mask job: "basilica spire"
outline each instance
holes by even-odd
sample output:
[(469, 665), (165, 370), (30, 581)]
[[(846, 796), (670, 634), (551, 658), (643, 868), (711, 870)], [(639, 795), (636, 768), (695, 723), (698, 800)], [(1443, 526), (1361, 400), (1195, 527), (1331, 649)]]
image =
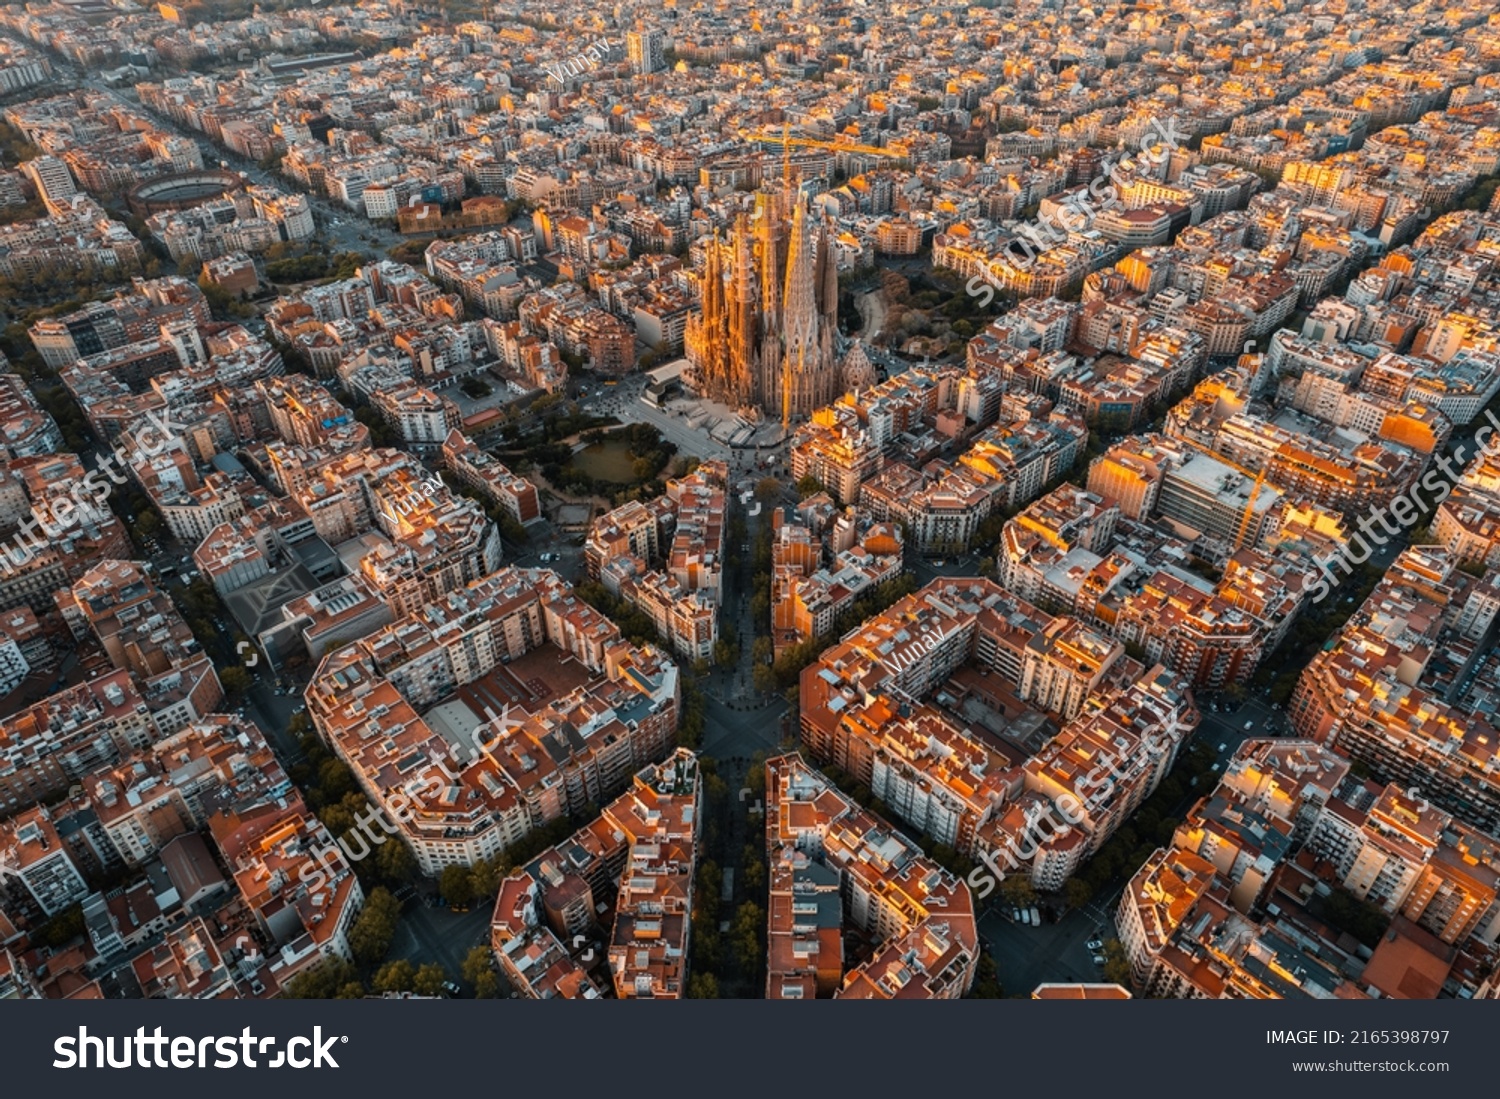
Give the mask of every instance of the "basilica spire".
[(691, 387), (702, 395), (740, 408), (756, 406), (785, 420), (808, 415), (818, 406), (833, 401), (841, 390), (834, 348), (837, 325), (838, 283), (831, 227), (818, 225), (803, 196), (788, 186), (780, 196), (765, 192), (758, 195), (754, 225), (742, 214), (737, 217), (726, 243), (715, 234), (705, 245), (699, 311), (689, 319), (685, 341)]

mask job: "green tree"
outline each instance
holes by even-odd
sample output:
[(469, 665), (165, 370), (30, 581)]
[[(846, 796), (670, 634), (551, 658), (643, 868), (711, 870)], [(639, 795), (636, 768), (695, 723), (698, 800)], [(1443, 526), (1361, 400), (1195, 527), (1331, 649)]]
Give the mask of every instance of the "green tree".
[(765, 914), (763, 909), (753, 902), (747, 902), (737, 907), (730, 933), (732, 947), (738, 966), (749, 974), (756, 972), (762, 960), (761, 936), (765, 925)]
[(219, 671), (219, 679), (226, 692), (231, 695), (241, 695), (247, 691), (253, 683), (250, 674), (245, 668), (238, 666), (231, 666)]
[(529, 533), (525, 526), (516, 520), (508, 513), (502, 511), (496, 519), (502, 537), (516, 545), (526, 545), (529, 541)]
[(1107, 939), (1104, 944), (1103, 954), (1106, 960), (1103, 969), (1103, 974), (1106, 980), (1128, 988), (1131, 982), (1131, 969), (1123, 946), (1118, 939)]
[(51, 918), (37, 929), (33, 936), (35, 940), (47, 946), (55, 948), (61, 947), (85, 933), (86, 927), (81, 905), (75, 905)]
[(347, 794), (354, 791), (354, 779), (347, 765), (337, 759), (329, 759), (318, 768), (317, 792), (323, 804), (339, 800)]
[(756, 499), (763, 503), (769, 503), (778, 499), (782, 491), (782, 483), (774, 477), (768, 477), (760, 480), (757, 484), (754, 491)]
[(493, 960), (489, 947), (480, 945), (470, 950), (463, 963), (461, 972), (464, 980), (474, 987), (476, 997), (482, 999), (494, 998), (498, 995), (499, 983), (494, 970)]
[(758, 858), (744, 863), (742, 870), (742, 880), (746, 890), (757, 891), (765, 885), (765, 863)]
[(473, 899), (491, 899), (496, 896), (500, 883), (505, 875), (498, 860), (479, 860), (470, 870), (470, 885)]
[(688, 991), (688, 997), (692, 999), (719, 999), (719, 989), (716, 977), (711, 973), (703, 973), (695, 973), (691, 976)]
[(1069, 908), (1080, 908), (1087, 904), (1093, 895), (1093, 888), (1085, 881), (1077, 877), (1068, 879), (1064, 886), (1064, 896)]
[(820, 481), (810, 473), (798, 480), (796, 487), (800, 498), (805, 499), (826, 490)]
[(751, 765), (747, 773), (746, 785), (751, 789), (754, 796), (759, 797), (764, 793), (766, 777), (765, 772), (765, 752), (757, 752), (752, 758)]
[(295, 999), (318, 999), (351, 998), (342, 995), (342, 991), (346, 986), (353, 985), (359, 989), (358, 996), (365, 995), (363, 986), (358, 984), (357, 977), (353, 967), (343, 959), (335, 957), (329, 959), (315, 968), (298, 974), (281, 989), (282, 998)]
[(1327, 897), (1319, 896), (1308, 907), (1315, 916), (1348, 933), (1365, 945), (1372, 947), (1377, 945), (1391, 921), (1391, 917), (1375, 906), (1358, 898), (1345, 888), (1337, 887)]
[(752, 621), (757, 629), (769, 629), (770, 617), (770, 599), (769, 592), (758, 590), (752, 597), (750, 607)]
[(473, 897), (473, 885), (469, 868), (459, 865), (451, 865), (444, 868), (440, 880), (440, 890), (451, 906), (466, 906)]
[(1018, 906), (1024, 906), (1029, 905), (1035, 901), (1036, 897), (1035, 891), (1029, 879), (1019, 874), (1008, 875), (1001, 884), (1001, 894), (1007, 903)]
[(408, 884), (416, 877), (419, 868), (408, 847), (402, 842), (398, 840), (381, 845), (376, 854), (376, 867), (382, 879), (396, 886)]
[(133, 528), (134, 532), (138, 539), (143, 542), (158, 532), (162, 526), (162, 521), (154, 511), (147, 510), (139, 514)]
[(416, 969), (410, 961), (402, 959), (387, 963), (377, 971), (372, 980), (372, 989), (377, 992), (404, 992), (413, 990), (417, 973)]
[(382, 886), (373, 890), (367, 899), (366, 905), (350, 931), (350, 945), (357, 960), (366, 965), (373, 965), (383, 961), (395, 936), (400, 907), (394, 896)]
[(411, 987), (413, 991), (420, 995), (427, 996), (438, 996), (444, 991), (443, 986), (447, 979), (447, 975), (441, 965), (433, 963), (421, 965), (415, 972)]

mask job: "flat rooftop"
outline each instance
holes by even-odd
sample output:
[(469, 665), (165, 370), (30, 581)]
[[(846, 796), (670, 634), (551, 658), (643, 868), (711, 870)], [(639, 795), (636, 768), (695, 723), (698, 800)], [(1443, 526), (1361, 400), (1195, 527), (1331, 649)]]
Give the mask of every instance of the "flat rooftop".
[(551, 644), (545, 644), (506, 664), (498, 665), (484, 676), (459, 688), (457, 699), (472, 715), (484, 715), (487, 711), (498, 716), (506, 706), (519, 706), (531, 712), (598, 679), (584, 664)]

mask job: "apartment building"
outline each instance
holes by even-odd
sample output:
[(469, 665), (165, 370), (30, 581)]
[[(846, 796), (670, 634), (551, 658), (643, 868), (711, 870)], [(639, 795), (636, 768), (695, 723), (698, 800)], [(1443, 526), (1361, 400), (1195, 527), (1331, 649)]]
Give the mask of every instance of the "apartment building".
[[(1316, 654), (1299, 679), (1287, 712), (1298, 732), (1365, 764), (1378, 780), (1420, 786), (1426, 798), (1464, 823), (1489, 831), (1500, 829), (1500, 791), (1493, 778), (1496, 732), (1473, 704), (1487, 700), (1496, 689), (1495, 667), (1482, 643), (1494, 627), (1497, 608), (1491, 576), (1481, 580), (1458, 570), (1458, 558), (1437, 546), (1423, 546), (1404, 551), (1334, 642)], [(1466, 681), (1459, 680), (1459, 669), (1468, 667)]]
[[(630, 787), (565, 843), (544, 852), (502, 881), (490, 927), (492, 951), (511, 984), (529, 999), (602, 998), (602, 988), (611, 988), (618, 999), (683, 999), (686, 995), (690, 950), (692, 891), (701, 827), (701, 787), (696, 757), (682, 748), (663, 762), (637, 772)], [(609, 922), (596, 909), (596, 899), (616, 889), (612, 926), (604, 927), (605, 951), (582, 946)], [(602, 955), (608, 981), (594, 958)]]
[(613, 795), (641, 767), (668, 752), (676, 726), (679, 689), (675, 667), (658, 653), (622, 643), (616, 626), (585, 604), (551, 572), (509, 568), (447, 596), (325, 657), (309, 691), (309, 711), (321, 735), (351, 768), (362, 790), (400, 826), (400, 834), (427, 873), (493, 856), (534, 828)]
[[(770, 999), (811, 999), (826, 993), (841, 999), (958, 999), (967, 992), (975, 977), (979, 946), (974, 906), (967, 885), (923, 855), (921, 849), (872, 813), (860, 808), (797, 754), (774, 757), (766, 762), (766, 838), (773, 892), (768, 917), (768, 971), (766, 996)], [(855, 927), (875, 940), (874, 954), (867, 962), (846, 971), (837, 938), (843, 925)]]
[(442, 452), (445, 465), (462, 484), (480, 493), (493, 503), (499, 504), (516, 522), (524, 524), (541, 517), (539, 498), (535, 486), (525, 478), (513, 473), (491, 455), (478, 447), (460, 431), (455, 428), (444, 441)]

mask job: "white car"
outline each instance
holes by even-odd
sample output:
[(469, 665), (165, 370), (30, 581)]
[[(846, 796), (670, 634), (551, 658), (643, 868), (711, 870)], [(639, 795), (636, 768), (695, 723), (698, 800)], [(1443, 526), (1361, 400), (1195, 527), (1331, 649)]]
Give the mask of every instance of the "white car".
[(1041, 922), (1038, 909), (1034, 906), (1028, 908), (1027, 913), (1031, 926), (1036, 927), (1041, 927)]
[(1092, 957), (1093, 963), (1097, 966), (1104, 966), (1106, 963), (1106, 959), (1104, 955), (1096, 953)]
[(1253, 720), (1247, 720), (1244, 726), (1245, 730), (1251, 730), (1253, 727)]

